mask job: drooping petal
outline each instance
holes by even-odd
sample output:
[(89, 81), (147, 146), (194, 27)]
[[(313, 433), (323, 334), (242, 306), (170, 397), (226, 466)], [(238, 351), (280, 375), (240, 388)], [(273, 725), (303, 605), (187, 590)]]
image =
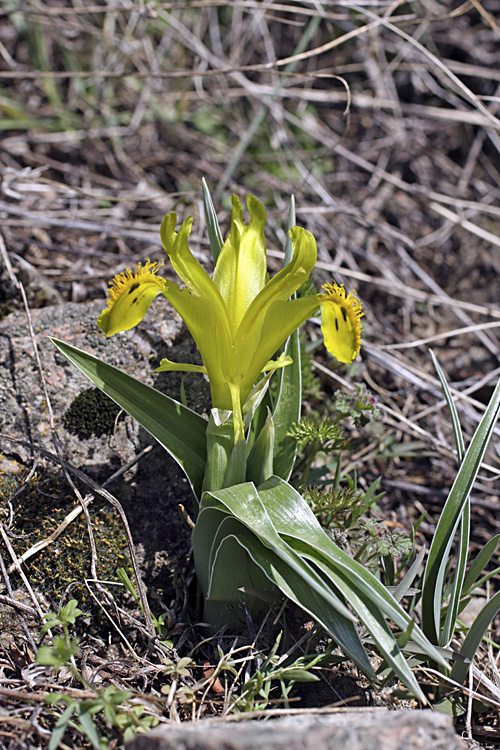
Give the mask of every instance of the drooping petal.
[(241, 391), (244, 402), (254, 384), (263, 370), (288, 337), (310, 317), (317, 311), (319, 304), (316, 294), (315, 296), (289, 300), (276, 299), (268, 305), (263, 322), (260, 328), (260, 336), (256, 343), (253, 335), (254, 331), (250, 330), (247, 336), (238, 340), (239, 347), (236, 353), (237, 359), (246, 365), (241, 371)]
[(232, 404), (230, 392), (226, 380), (226, 374), (230, 366), (232, 351), (230, 336), (223, 323), (218, 316), (218, 310), (213, 304), (213, 300), (204, 298), (192, 293), (186, 288), (181, 290), (176, 283), (170, 283), (167, 298), (180, 315), (190, 332), (200, 353), (209, 378), (213, 406), (222, 409), (230, 409)]
[(264, 208), (253, 196), (249, 196), (247, 203), (250, 215), (249, 226), (244, 225), (241, 204), (239, 198), (233, 194), (232, 203), (231, 231), (221, 250), (215, 268), (213, 279), (226, 304), (233, 331), (236, 332), (243, 317), (253, 300), (264, 287), (267, 277), (267, 257), (264, 231), (266, 216)]
[(325, 346), (334, 357), (341, 362), (350, 364), (360, 352), (362, 326), (360, 320), (365, 313), (356, 292), (352, 291), (346, 296), (344, 285), (338, 285), (334, 283), (322, 286), (326, 293), (316, 295), (321, 306), (322, 326)]
[(169, 286), (167, 281), (156, 275), (161, 265), (148, 259), (144, 266), (139, 262), (134, 273), (130, 268), (114, 277), (109, 287), (108, 292), (107, 308), (100, 314), (97, 323), (98, 327), (110, 336), (118, 332), (128, 330), (136, 326), (144, 317), (154, 298), (161, 294), (165, 294)]

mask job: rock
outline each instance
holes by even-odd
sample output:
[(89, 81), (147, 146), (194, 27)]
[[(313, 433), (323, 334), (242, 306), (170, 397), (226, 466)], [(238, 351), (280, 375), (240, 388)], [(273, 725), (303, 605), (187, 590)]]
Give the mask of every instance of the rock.
[(466, 750), (466, 743), (455, 734), (451, 718), (429, 710), (411, 711), (360, 710), (328, 714), (305, 714), (266, 721), (218, 722), (202, 721), (158, 728), (138, 736), (126, 745), (126, 750), (257, 750), (338, 750), (346, 748), (350, 750)]
[[(94, 435), (87, 428), (79, 436), (73, 420), (75, 400), (93, 385), (61, 355), (47, 337), (53, 336), (94, 355), (178, 399), (181, 381), (184, 376), (188, 405), (198, 411), (209, 405), (209, 389), (202, 376), (182, 373), (154, 374), (154, 369), (165, 355), (176, 361), (199, 361), (197, 351), (181, 320), (168, 304), (156, 304), (147, 317), (147, 321), (131, 331), (108, 338), (96, 327), (96, 320), (104, 302), (70, 303), (32, 310), (31, 316), (63, 458), (101, 483), (150, 444), (157, 446), (123, 477), (109, 487), (125, 508), (135, 541), (143, 547), (145, 557), (153, 562), (156, 554), (174, 556), (181, 551), (185, 555), (189, 547), (189, 534), (178, 514), (178, 503), (186, 504), (189, 510), (190, 493), (183, 473), (161, 447), (128, 415), (114, 422), (108, 435), (97, 428)], [(33, 448), (0, 437), (0, 472), (12, 474), (18, 463), (31, 465), (36, 445), (54, 453), (51, 435), (49, 413), (38, 370), (25, 312), (15, 311), (0, 321), (0, 433), (29, 442)], [(69, 412), (73, 421), (64, 421)]]

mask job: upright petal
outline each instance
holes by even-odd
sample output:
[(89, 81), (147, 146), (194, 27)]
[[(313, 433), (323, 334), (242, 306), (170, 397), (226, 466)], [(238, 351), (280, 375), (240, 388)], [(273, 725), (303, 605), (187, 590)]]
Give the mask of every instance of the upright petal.
[(174, 212), (165, 216), (161, 226), (160, 233), (163, 246), (168, 255), (174, 269), (184, 283), (191, 294), (204, 298), (210, 302), (216, 312), (218, 318), (226, 330), (230, 331), (230, 323), (225, 303), (218, 289), (206, 271), (195, 258), (189, 248), (188, 241), (192, 225), (192, 216), (185, 220), (181, 226), (178, 233), (175, 232), (177, 217)]
[[(311, 273), (317, 257), (316, 243), (312, 234), (303, 228), (293, 227), (290, 232), (294, 250), (292, 261), (288, 264), (266, 284), (249, 307), (239, 327), (235, 343), (235, 359), (247, 383), (249, 373), (255, 373), (255, 363), (263, 361), (261, 367), (269, 360), (288, 337), (318, 306), (316, 297), (294, 301), (301, 304), (296, 305), (293, 309), (304, 309), (304, 317), (299, 313), (297, 322), (295, 317), (286, 320), (287, 311), (282, 315), (282, 309), (291, 312), (292, 307), (280, 308), (279, 319), (269, 311), (278, 309), (277, 302), (285, 303), (296, 290), (301, 286)], [(275, 349), (270, 347), (275, 344)]]
[(118, 332), (128, 330), (136, 326), (144, 317), (154, 298), (160, 294), (165, 294), (169, 286), (167, 281), (156, 275), (161, 265), (148, 260), (144, 266), (139, 262), (134, 273), (130, 268), (114, 277), (109, 287), (108, 292), (109, 297), (107, 303), (108, 307), (100, 314), (97, 323), (98, 327), (110, 336)]
[(225, 301), (233, 331), (236, 332), (243, 317), (253, 300), (264, 287), (267, 277), (267, 257), (264, 230), (266, 217), (264, 206), (252, 196), (249, 195), (247, 203), (250, 215), (249, 226), (244, 225), (241, 204), (239, 198), (233, 194), (232, 202), (231, 231), (220, 252), (214, 272), (213, 280)]

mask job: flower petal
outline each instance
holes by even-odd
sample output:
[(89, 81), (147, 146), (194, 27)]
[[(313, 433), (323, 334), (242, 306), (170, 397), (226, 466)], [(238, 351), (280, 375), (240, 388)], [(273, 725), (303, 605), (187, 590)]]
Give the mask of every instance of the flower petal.
[(245, 384), (241, 387), (244, 400), (263, 367), (272, 357), (292, 332), (306, 320), (319, 306), (316, 296), (297, 300), (289, 300), (290, 296), (300, 287), (310, 274), (317, 257), (316, 243), (312, 234), (303, 228), (293, 227), (290, 231), (294, 252), (292, 261), (288, 264), (266, 284), (249, 307), (239, 327), (236, 338), (234, 360), (239, 363), (239, 370)]
[(165, 294), (169, 285), (163, 278), (156, 276), (161, 264), (152, 262), (148, 259), (144, 266), (139, 262), (134, 273), (129, 268), (114, 277), (108, 290), (109, 297), (107, 303), (108, 307), (100, 314), (97, 323), (98, 327), (110, 336), (118, 332), (128, 330), (136, 326), (144, 317), (154, 298), (160, 294)]
[(350, 364), (360, 352), (362, 327), (360, 319), (365, 313), (361, 303), (355, 291), (351, 291), (347, 296), (343, 285), (339, 286), (335, 283), (322, 286), (326, 293), (317, 296), (321, 306), (322, 324), (322, 329), (325, 345), (328, 350), (338, 361)]
[(316, 295), (310, 297), (288, 300), (274, 300), (267, 308), (263, 322), (260, 328), (260, 336), (256, 343), (254, 336), (254, 331), (250, 330), (247, 336), (238, 340), (238, 348), (236, 352), (236, 358), (245, 365), (241, 369), (241, 393), (244, 401), (262, 371), (289, 336), (312, 315), (318, 310), (319, 303)]
[(237, 336), (247, 336), (252, 328), (256, 336), (260, 338), (260, 331), (270, 306), (276, 300), (288, 300), (300, 287), (309, 276), (315, 264), (317, 256), (316, 242), (314, 236), (306, 230), (300, 227), (293, 227), (290, 232), (294, 250), (292, 260), (266, 284), (262, 290), (253, 301), (243, 319)]
[(249, 226), (244, 225), (241, 204), (239, 198), (233, 194), (232, 203), (231, 231), (221, 250), (215, 268), (213, 279), (225, 302), (233, 329), (236, 332), (243, 317), (253, 300), (264, 287), (267, 277), (267, 257), (264, 231), (266, 216), (264, 208), (253, 196), (249, 196), (247, 203), (250, 215)]
[(184, 372), (188, 372), (207, 373), (207, 368), (203, 366), (187, 363), (176, 363), (166, 358), (162, 358), (160, 361), (160, 366), (155, 369), (155, 372), (164, 372), (171, 371)]
[(177, 218), (175, 212), (165, 216), (161, 226), (160, 233), (163, 246), (168, 255), (174, 269), (191, 293), (209, 300), (217, 312), (218, 316), (226, 330), (230, 331), (230, 323), (225, 304), (218, 289), (206, 271), (195, 258), (189, 248), (188, 241), (192, 225), (192, 216), (183, 222), (177, 234), (175, 230)]
[(232, 347), (229, 334), (219, 318), (217, 310), (213, 305), (212, 300), (190, 293), (187, 288), (180, 290), (177, 284), (171, 283), (169, 287), (167, 298), (180, 315), (190, 332), (200, 353), (209, 378), (213, 406), (222, 409), (231, 409), (231, 395), (226, 380), (226, 375), (230, 367), (232, 352)]

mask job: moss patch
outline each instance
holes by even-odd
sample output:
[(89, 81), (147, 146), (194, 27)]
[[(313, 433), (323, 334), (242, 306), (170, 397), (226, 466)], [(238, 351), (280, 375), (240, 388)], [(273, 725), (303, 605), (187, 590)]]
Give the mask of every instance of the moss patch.
[[(36, 474), (24, 485), (22, 477), (14, 478), (0, 475), (0, 517), (7, 526), (11, 544), (19, 558), (35, 544), (48, 538), (79, 504), (64, 478), (43, 470)], [(84, 581), (91, 576), (91, 549), (86, 519), (82, 511), (71, 520), (59, 536), (46, 547), (37, 552), (24, 563), (24, 570), (32, 585), (46, 596), (51, 602), (56, 602), (71, 589), (71, 596), (88, 605), (90, 598)], [(118, 514), (112, 507), (97, 497), (88, 507), (97, 551), (97, 575), (102, 580), (116, 580), (116, 568), (121, 567), (130, 568), (130, 560), (125, 537)], [(5, 561), (10, 562), (9, 554), (0, 540), (0, 547)], [(16, 573), (12, 573), (11, 580), (14, 587), (22, 584)], [(85, 497), (85, 490), (80, 489)]]
[(81, 438), (88, 438), (94, 435), (99, 437), (105, 434), (113, 434), (117, 418), (120, 413), (120, 408), (107, 396), (97, 388), (90, 388), (81, 392), (72, 402), (63, 416), (63, 423), (67, 430)]

